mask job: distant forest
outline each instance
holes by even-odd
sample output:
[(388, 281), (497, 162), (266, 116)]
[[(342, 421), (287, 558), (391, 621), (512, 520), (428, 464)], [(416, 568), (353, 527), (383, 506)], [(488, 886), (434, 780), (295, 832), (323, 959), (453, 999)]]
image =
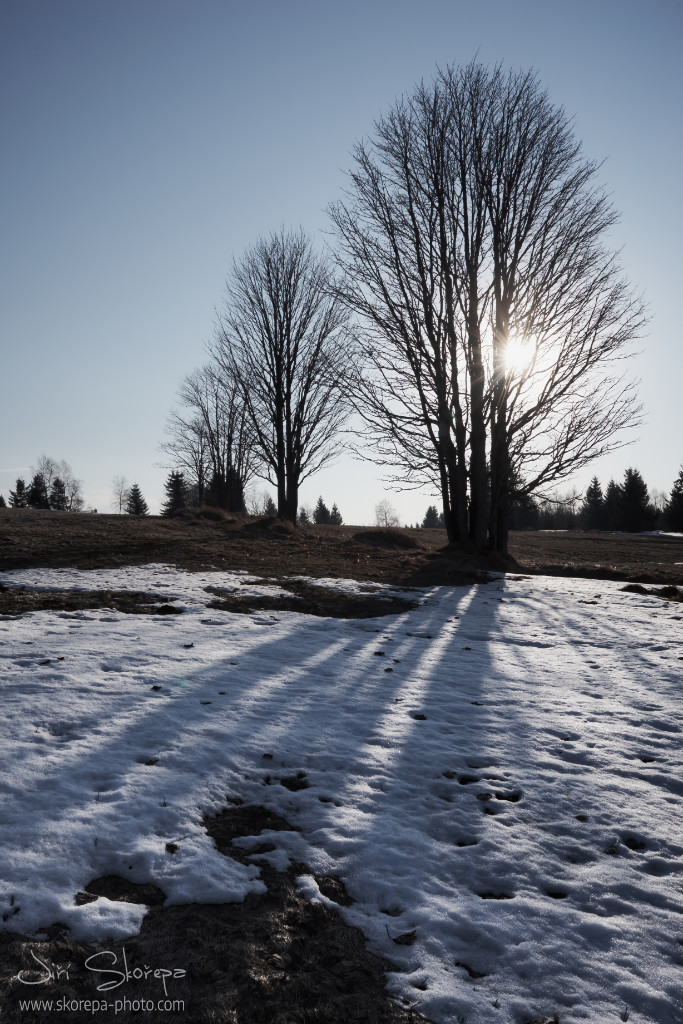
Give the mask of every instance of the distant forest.
[[(574, 492), (567, 495), (541, 498), (531, 497), (514, 503), (509, 515), (509, 530), (566, 530), (640, 532), (659, 531), (683, 532), (683, 466), (668, 495), (658, 492), (651, 494), (640, 472), (633, 468), (627, 469), (620, 484), (611, 479), (604, 490), (597, 476), (593, 478), (584, 495)], [(68, 463), (41, 456), (29, 484), (19, 477), (10, 492), (8, 502), (0, 492), (0, 507), (48, 509), (73, 512), (86, 510), (82, 496), (82, 482), (75, 479)], [(183, 472), (170, 471), (165, 483), (166, 499), (161, 508), (162, 516), (174, 516), (184, 508), (202, 505), (224, 507), (222, 488), (209, 486), (200, 497), (196, 484), (188, 484)], [(149, 514), (148, 506), (137, 483), (129, 487), (124, 477), (116, 477), (112, 483), (113, 505), (119, 513), (142, 516)], [(344, 521), (336, 502), (330, 509), (320, 495), (315, 508), (300, 507), (297, 518), (299, 525), (342, 525)], [(266, 493), (254, 497), (244, 511), (256, 516), (277, 516), (277, 505)], [(399, 526), (399, 519), (389, 501), (382, 501), (375, 508), (376, 526)], [(414, 528), (445, 529), (443, 513), (434, 505), (429, 505), (421, 522), (414, 523)]]

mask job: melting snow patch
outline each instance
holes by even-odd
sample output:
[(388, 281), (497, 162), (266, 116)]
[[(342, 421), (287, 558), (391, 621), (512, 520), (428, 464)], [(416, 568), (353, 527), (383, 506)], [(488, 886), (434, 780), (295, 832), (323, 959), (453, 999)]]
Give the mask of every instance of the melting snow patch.
[[(312, 876), (338, 876), (353, 901), (339, 912), (365, 933), (372, 949), (398, 965), (389, 977), (390, 990), (442, 1024), (462, 1018), (482, 1024), (508, 1024), (558, 1013), (563, 1024), (615, 1019), (627, 1004), (637, 1024), (676, 1024), (683, 1013), (674, 984), (683, 964), (683, 831), (681, 827), (681, 632), (673, 618), (649, 616), (617, 583), (570, 579), (502, 577), (484, 586), (430, 588), (428, 603), (390, 619), (349, 621), (278, 611), (277, 617), (207, 613), (208, 587), (274, 593), (256, 578), (228, 572), (189, 573), (160, 565), (96, 571), (34, 570), (0, 574), (4, 586), (158, 591), (187, 609), (182, 616), (108, 615), (46, 611), (0, 621), (2, 779), (0, 923), (3, 928), (37, 934), (59, 920), (77, 940), (124, 936), (138, 930), (145, 907), (103, 899), (78, 906), (75, 896), (94, 878), (109, 874), (161, 887), (169, 903), (234, 901), (264, 890), (258, 863), (307, 865), (298, 883), (309, 898), (330, 902)], [(292, 831), (274, 831), (239, 843), (253, 853), (245, 865), (220, 854), (201, 826), (202, 814), (219, 812), (230, 798), (265, 807), (292, 823)], [(321, 585), (352, 591), (361, 585), (328, 580)]]

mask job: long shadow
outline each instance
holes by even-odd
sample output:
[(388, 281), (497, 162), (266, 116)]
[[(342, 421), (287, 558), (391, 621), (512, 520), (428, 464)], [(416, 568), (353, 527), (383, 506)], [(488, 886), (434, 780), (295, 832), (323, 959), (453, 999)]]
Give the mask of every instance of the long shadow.
[[(169, 696), (142, 697), (131, 712), (129, 694), (121, 695), (127, 709), (112, 717), (101, 746), (65, 757), (53, 782), (62, 786), (65, 772), (101, 784), (111, 771), (109, 795), (125, 787), (143, 795), (153, 783), (162, 799), (144, 834), (158, 844), (152, 857), (141, 850), (124, 850), (121, 836), (114, 836), (97, 858), (99, 873), (121, 873), (131, 867), (134, 880), (173, 884), (181, 874), (204, 869), (208, 841), (199, 828), (200, 809), (218, 809), (228, 798), (266, 805), (303, 829), (301, 833), (278, 833), (276, 846), (315, 872), (342, 875), (356, 903), (342, 912), (383, 951), (391, 938), (393, 956), (428, 1009), (433, 985), (443, 993), (444, 978), (434, 982), (422, 965), (456, 964), (458, 970), (440, 1012), (470, 1012), (477, 1001), (470, 984), (482, 968), (476, 957), (497, 965), (491, 982), (477, 981), (481, 990), (503, 985), (513, 969), (506, 958), (510, 942), (534, 921), (536, 948), (552, 945), (552, 934), (596, 896), (579, 876), (599, 855), (590, 848), (596, 836), (576, 842), (572, 811), (597, 807), (605, 792), (569, 745), (577, 741), (541, 725), (582, 709), (549, 676), (559, 668), (547, 638), (558, 627), (534, 602), (526, 602), (546, 636), (535, 637), (505, 616), (505, 602), (526, 600), (503, 578), (481, 587), (431, 589), (422, 608), (390, 619), (338, 622), (295, 615), (281, 616), (276, 637), (262, 637), (258, 619), (223, 617), (210, 630), (229, 629), (226, 655), (177, 679)], [(231, 886), (235, 895), (257, 881), (257, 870), (238, 866), (214, 879), (214, 893)], [(557, 993), (572, 975), (561, 961), (561, 949), (554, 954)], [(547, 864), (524, 864), (530, 840), (547, 853)], [(598, 931), (594, 931), (595, 970), (604, 970)], [(170, 840), (177, 844), (173, 872), (163, 845)], [(188, 836), (168, 833), (179, 822), (187, 822)], [(130, 760), (134, 747), (156, 765)], [(256, 622), (253, 642), (244, 649), (244, 634)], [(405, 991), (405, 978), (390, 978), (394, 991)], [(539, 748), (546, 737), (562, 758)], [(84, 801), (76, 786), (72, 804), (79, 810)], [(581, 628), (579, 619), (569, 624), (569, 639)], [(544, 806), (533, 804), (542, 783)], [(39, 797), (24, 810), (40, 811)], [(96, 812), (98, 802), (94, 785), (90, 805)], [(127, 793), (120, 822), (132, 804)], [(36, 786), (52, 781), (36, 773)], [(174, 635), (188, 624), (173, 622)], [(300, 777), (300, 788), (285, 784)]]

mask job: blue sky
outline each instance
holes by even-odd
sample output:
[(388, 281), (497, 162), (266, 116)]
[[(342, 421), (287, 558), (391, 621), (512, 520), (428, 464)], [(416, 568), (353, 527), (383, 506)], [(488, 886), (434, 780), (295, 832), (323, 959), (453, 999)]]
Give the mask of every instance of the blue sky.
[[(587, 155), (605, 161), (601, 175), (622, 218), (611, 239), (633, 284), (643, 293), (653, 319), (633, 363), (647, 417), (633, 445), (594, 465), (603, 482), (635, 464), (652, 487), (669, 491), (683, 458), (683, 349), (679, 316), (682, 220), (680, 195), (683, 4), (677, 0), (543, 2), (366, 0), (341, 3), (301, 0), (3, 0), (0, 10), (2, 293), (0, 307), (0, 489), (4, 494), (42, 452), (70, 462), (92, 506), (111, 512), (110, 480), (116, 473), (138, 481), (153, 511), (163, 496), (164, 471), (158, 447), (180, 378), (201, 363), (232, 257), (273, 227), (300, 225), (319, 239), (327, 226), (325, 206), (340, 195), (353, 141), (370, 132), (375, 116), (439, 65), (481, 60), (536, 70), (552, 99), (572, 114)], [(336, 501), (347, 521), (371, 522), (376, 501), (388, 496), (405, 522), (421, 518), (430, 495), (393, 492), (382, 485), (377, 468), (343, 457), (303, 487), (303, 502)], [(574, 481), (585, 487), (590, 471)]]

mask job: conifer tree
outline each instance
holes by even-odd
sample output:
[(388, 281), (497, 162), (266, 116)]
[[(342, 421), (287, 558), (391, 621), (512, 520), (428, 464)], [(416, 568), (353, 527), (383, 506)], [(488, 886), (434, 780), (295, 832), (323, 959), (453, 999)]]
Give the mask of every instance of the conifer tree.
[(672, 488), (668, 501), (664, 510), (665, 523), (670, 530), (677, 532), (683, 532), (683, 465)]
[(25, 482), (22, 478), (17, 478), (14, 491), (10, 489), (9, 494), (9, 506), (15, 508), (23, 508), (27, 507), (27, 499)]
[(186, 487), (183, 473), (178, 471), (171, 471), (165, 483), (166, 500), (162, 506), (161, 511), (161, 516), (172, 516), (185, 506), (186, 502)]
[(599, 480), (595, 475), (587, 489), (584, 501), (579, 512), (581, 527), (586, 530), (605, 530), (605, 501)]
[(264, 514), (268, 516), (277, 516), (277, 507), (272, 497), (269, 495), (266, 499), (264, 506)]
[(439, 513), (435, 505), (430, 505), (427, 509), (422, 524), (422, 529), (433, 529), (439, 527)]
[(628, 532), (640, 532), (653, 529), (656, 517), (656, 513), (649, 499), (648, 489), (643, 478), (638, 470), (630, 468), (625, 471), (624, 481), (621, 488), (618, 515), (619, 529)]
[(63, 511), (67, 509), (67, 497), (66, 488), (63, 480), (59, 477), (55, 477), (52, 482), (49, 494), (49, 507), (54, 510), (58, 510)]
[(343, 520), (341, 515), (335, 502), (329, 514), (329, 524), (338, 526), (343, 524)]
[(298, 512), (298, 520), (299, 524), (304, 525), (308, 525), (310, 522), (310, 517), (308, 512), (305, 507), (301, 507)]
[(0, 492), (0, 508), (5, 508), (7, 503), (6, 502), (4, 497)]
[(330, 520), (330, 512), (320, 495), (314, 511), (314, 523), (320, 525), (329, 524)]
[(140, 516), (149, 514), (148, 506), (143, 496), (137, 483), (134, 483), (128, 492), (126, 506), (125, 510), (127, 514)]
[(26, 496), (28, 506), (37, 509), (49, 509), (50, 507), (47, 487), (45, 479), (42, 473), (38, 472), (34, 476), (29, 486)]
[(614, 480), (610, 480), (607, 487), (604, 498), (604, 515), (605, 529), (610, 530), (616, 530), (620, 528), (619, 523), (619, 513), (621, 501), (621, 487)]

